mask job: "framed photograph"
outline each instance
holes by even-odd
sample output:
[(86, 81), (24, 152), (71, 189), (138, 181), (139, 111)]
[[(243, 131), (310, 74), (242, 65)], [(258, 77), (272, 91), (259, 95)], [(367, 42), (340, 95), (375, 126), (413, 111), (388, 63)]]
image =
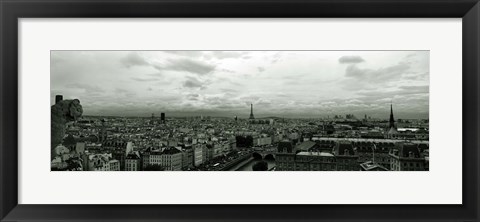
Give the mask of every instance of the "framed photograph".
[(0, 221), (143, 221), (147, 220), (164, 221), (370, 221), (478, 221), (479, 209), (478, 95), (480, 6), (477, 0), (453, 1), (438, 0), (390, 1), (338, 1), (324, 0), (302, 1), (281, 0), (267, 1), (173, 1), (153, 0), (143, 1), (38, 0), (36, 1), (1, 1), (1, 87), (0, 136), (1, 152)]

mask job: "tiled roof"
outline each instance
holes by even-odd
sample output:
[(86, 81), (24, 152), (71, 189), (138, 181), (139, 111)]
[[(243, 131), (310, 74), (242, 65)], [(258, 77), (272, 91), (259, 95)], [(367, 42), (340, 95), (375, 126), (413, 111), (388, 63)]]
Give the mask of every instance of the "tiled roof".
[(181, 153), (181, 151), (175, 148), (171, 147), (166, 149), (161, 153), (164, 154), (174, 154)]
[(334, 155), (330, 153), (324, 152), (307, 152), (304, 151), (297, 153), (297, 155), (306, 156), (319, 156), (334, 157)]
[(317, 145), (316, 144), (316, 143), (312, 141), (306, 141), (302, 143), (297, 146), (296, 149), (302, 151), (307, 151)]

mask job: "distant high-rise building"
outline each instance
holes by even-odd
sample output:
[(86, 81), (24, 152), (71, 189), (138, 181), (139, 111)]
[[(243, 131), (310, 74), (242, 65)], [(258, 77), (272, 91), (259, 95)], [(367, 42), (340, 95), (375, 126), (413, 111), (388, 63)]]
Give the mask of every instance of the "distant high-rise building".
[(55, 98), (55, 104), (56, 104), (63, 100), (63, 95), (56, 95)]
[(161, 122), (164, 123), (165, 123), (165, 113), (161, 113)]
[(255, 119), (253, 112), (253, 104), (251, 104), (251, 111), (249, 119)]

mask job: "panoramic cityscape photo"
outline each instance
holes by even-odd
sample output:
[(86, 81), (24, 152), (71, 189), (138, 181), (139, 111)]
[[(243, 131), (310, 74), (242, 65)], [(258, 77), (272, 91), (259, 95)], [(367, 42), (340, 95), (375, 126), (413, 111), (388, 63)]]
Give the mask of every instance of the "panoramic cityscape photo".
[(429, 51), (174, 51), (50, 51), (51, 152), (51, 171), (429, 171)]

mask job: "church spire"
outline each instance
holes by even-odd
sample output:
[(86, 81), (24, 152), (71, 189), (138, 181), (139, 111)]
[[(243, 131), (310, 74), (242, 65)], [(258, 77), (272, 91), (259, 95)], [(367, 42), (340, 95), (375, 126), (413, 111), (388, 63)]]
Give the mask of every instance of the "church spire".
[(391, 110), (389, 124), (389, 128), (395, 127), (394, 122), (395, 122), (393, 112), (393, 106), (391, 102)]

